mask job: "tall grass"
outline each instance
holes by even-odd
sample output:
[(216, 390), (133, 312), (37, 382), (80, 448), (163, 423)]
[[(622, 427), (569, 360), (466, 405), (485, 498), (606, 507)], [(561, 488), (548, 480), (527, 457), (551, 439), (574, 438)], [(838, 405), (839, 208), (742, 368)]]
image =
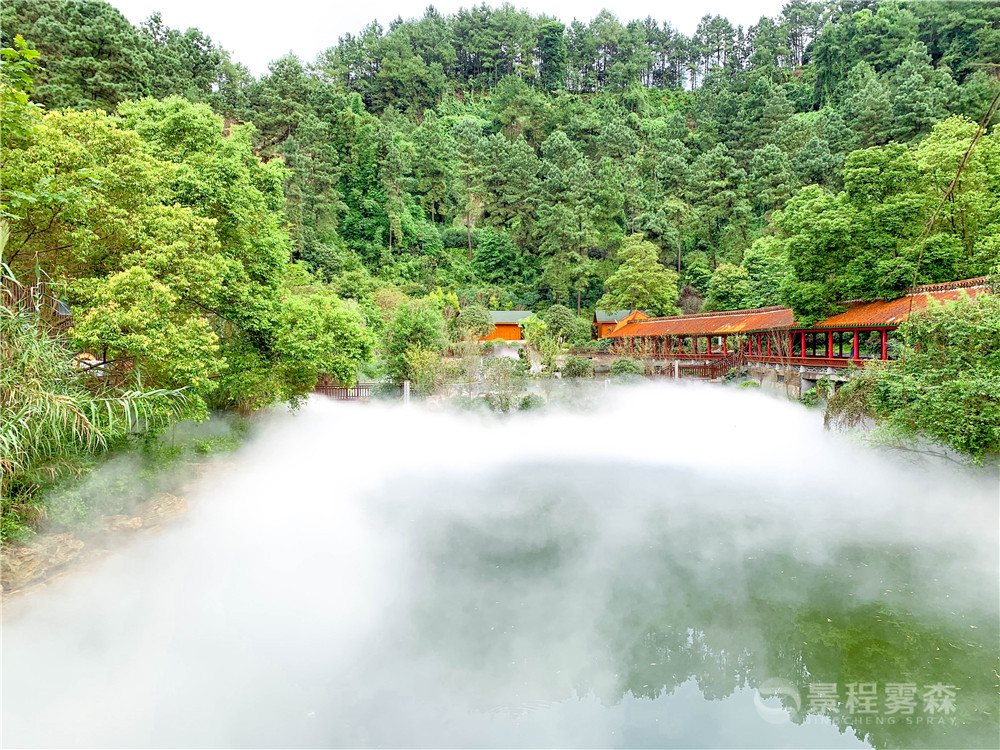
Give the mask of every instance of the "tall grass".
[[(58, 335), (46, 325), (37, 312), (6, 305), (6, 299), (0, 307), (0, 498), (0, 535), (5, 540), (24, 536), (44, 518), (44, 511), (38, 503), (40, 487), (64, 474), (78, 473), (93, 456), (130, 437), (164, 427), (183, 416), (189, 399), (182, 390), (146, 390), (115, 388), (94, 375), (80, 372), (72, 365), (72, 354)], [(9, 270), (3, 269), (10, 282)]]

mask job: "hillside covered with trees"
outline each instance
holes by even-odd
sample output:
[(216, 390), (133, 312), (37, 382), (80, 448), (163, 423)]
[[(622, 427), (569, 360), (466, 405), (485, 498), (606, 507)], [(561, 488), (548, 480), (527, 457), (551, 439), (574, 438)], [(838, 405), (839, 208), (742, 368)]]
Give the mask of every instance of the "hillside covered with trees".
[(707, 15), (690, 38), (653, 18), (624, 21), (607, 12), (568, 24), (507, 6), (473, 6), (446, 17), (429, 7), (424, 16), (347, 34), (312, 61), (283, 56), (258, 79), (198, 29), (171, 30), (156, 15), (137, 28), (105, 1), (9, 0), (0, 9), (3, 48), (2, 197), (5, 273), (25, 284), (47, 279), (74, 313), (67, 343), (128, 365), (114, 393), (186, 394), (160, 409), (167, 419), (297, 400), (325, 374), (350, 383), (360, 368), (394, 378), (421, 378), (431, 354), (469, 330), (459, 313), (470, 308), (553, 310), (548, 319), (568, 338), (588, 337), (588, 326), (572, 315), (607, 307), (641, 307), (657, 313), (787, 304), (806, 322), (828, 314), (848, 298), (892, 298), (909, 285), (980, 276), (995, 268), (1000, 250), (1000, 140), (995, 131), (1000, 51), (1000, 6), (994, 3), (881, 1), (793, 2), (747, 29)]
[[(690, 38), (651, 18), (623, 23), (609, 13), (567, 25), (508, 7), (474, 7), (446, 17), (429, 8), (423, 18), (372, 26), (341, 39), (312, 62), (285, 56), (257, 80), (200, 32), (168, 30), (155, 16), (137, 30), (110, 6), (96, 2), (11, 2), (3, 7), (5, 47), (18, 32), (42, 54), (33, 98), (47, 109), (103, 109), (124, 126), (136, 121), (118, 108), (126, 100), (180, 96), (245, 127), (240, 138), (266, 161), (281, 157), (282, 227), (290, 236), (292, 255), (347, 297), (363, 296), (366, 285), (389, 284), (418, 297), (439, 287), (497, 307), (595, 306), (626, 236), (637, 233), (657, 245), (660, 263), (680, 273), (680, 283), (718, 307), (788, 303), (805, 316), (820, 314), (845, 297), (892, 296), (908, 285), (982, 275), (995, 260), (998, 248), (998, 146), (990, 135), (979, 145), (956, 193), (937, 221), (918, 269), (919, 238), (998, 88), (996, 62), (1000, 57), (1000, 8), (990, 3), (888, 2), (811, 3), (795, 0), (775, 19), (764, 18), (747, 30), (707, 15)], [(205, 109), (172, 102), (178, 117), (205, 121)]]

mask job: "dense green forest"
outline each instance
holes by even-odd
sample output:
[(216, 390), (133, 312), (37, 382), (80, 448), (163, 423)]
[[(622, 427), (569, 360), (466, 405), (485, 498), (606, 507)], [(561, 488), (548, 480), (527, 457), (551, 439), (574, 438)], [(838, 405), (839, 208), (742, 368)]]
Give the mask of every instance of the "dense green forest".
[[(789, 2), (780, 15), (745, 29), (707, 15), (691, 37), (651, 18), (624, 23), (608, 12), (569, 25), (507, 5), (470, 7), (447, 17), (428, 7), (424, 16), (349, 33), (311, 62), (284, 56), (258, 79), (198, 29), (174, 30), (154, 16), (136, 29), (110, 4), (92, 0), (7, 0), (0, 9), (3, 42), (2, 199), (5, 274), (25, 284), (47, 279), (73, 311), (72, 329), (53, 338), (5, 307), (5, 329), (40, 348), (66, 344), (122, 365), (97, 394), (48, 354), (45, 373), (4, 345), (10, 377), (65, 380), (45, 393), (138, 409), (151, 423), (299, 399), (325, 374), (350, 383), (359, 372), (418, 380), (436, 377), (432, 354), (481, 325), (482, 308), (536, 310), (564, 338), (589, 338), (589, 327), (574, 315), (602, 307), (641, 307), (657, 314), (787, 303), (808, 323), (850, 298), (891, 298), (910, 285), (978, 276), (992, 271), (1000, 254), (1000, 140), (995, 131), (1000, 53), (1000, 3), (883, 1)], [(28, 451), (24, 462), (5, 472), (5, 494), (35, 491), (38, 466), (53, 467), (59, 456)], [(4, 408), (19, 412), (5, 384)], [(54, 421), (45, 440), (60, 443)], [(44, 417), (67, 418), (54, 407)]]
[[(18, 32), (41, 54), (33, 98), (48, 110), (101, 109), (148, 141), (129, 99), (178, 97), (210, 107), (267, 163), (284, 193), (279, 231), (289, 233), (292, 255), (346, 297), (362, 298), (371, 284), (388, 284), (417, 297), (439, 288), (497, 307), (534, 309), (557, 303), (594, 307), (626, 236), (638, 232), (658, 247), (660, 263), (680, 273), (679, 283), (717, 307), (789, 303), (805, 317), (822, 314), (844, 297), (891, 296), (909, 284), (975, 276), (987, 271), (998, 253), (998, 148), (991, 135), (982, 141), (926, 243), (917, 242), (998, 88), (996, 61), (1000, 60), (1000, 7), (991, 3), (897, 2), (796, 2), (747, 30), (707, 15), (690, 38), (651, 18), (623, 23), (609, 13), (568, 25), (512, 8), (474, 7), (446, 17), (429, 8), (423, 18), (370, 27), (341, 39), (311, 63), (285, 56), (257, 80), (198, 30), (168, 30), (156, 16), (136, 30), (110, 5), (97, 2), (8, 2), (2, 11), (5, 47)], [(206, 109), (173, 101), (144, 110), (207, 123)]]

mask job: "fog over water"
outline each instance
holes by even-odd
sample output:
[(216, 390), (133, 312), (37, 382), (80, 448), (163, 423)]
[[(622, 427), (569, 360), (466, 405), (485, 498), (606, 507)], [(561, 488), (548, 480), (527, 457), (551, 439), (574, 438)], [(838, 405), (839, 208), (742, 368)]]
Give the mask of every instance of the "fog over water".
[[(314, 399), (298, 413), (271, 416), (230, 466), (205, 482), (181, 521), (6, 607), (3, 631), (3, 746), (10, 747), (520, 746), (783, 747), (991, 747), (997, 744), (998, 477), (883, 455), (824, 431), (818, 413), (762, 394), (704, 385), (657, 384), (597, 391), (588, 406), (495, 418), (415, 405), (344, 404)], [(830, 724), (807, 708), (811, 683), (878, 683), (946, 684), (958, 691), (949, 725), (870, 721), (844, 711)], [(783, 698), (761, 698), (756, 688), (777, 679)]]

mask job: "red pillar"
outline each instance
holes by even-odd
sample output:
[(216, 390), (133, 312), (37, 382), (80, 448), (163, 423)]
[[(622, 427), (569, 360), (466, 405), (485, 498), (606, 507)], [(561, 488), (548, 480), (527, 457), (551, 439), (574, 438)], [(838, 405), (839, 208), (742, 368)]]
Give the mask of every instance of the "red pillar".
[(710, 336), (708, 337), (707, 350), (707, 354), (710, 355), (712, 354), (712, 337)]
[(859, 359), (859, 331), (854, 329), (853, 344), (853, 349), (852, 358), (855, 360)]
[(801, 351), (800, 353), (803, 358), (806, 356), (805, 337), (805, 331), (802, 331), (800, 335), (801, 337)]
[(722, 340), (723, 354), (725, 356), (727, 356), (728, 352), (727, 351), (727, 336), (722, 336)]
[(828, 334), (827, 351), (827, 357), (830, 358), (834, 355), (832, 354), (833, 350), (833, 332), (829, 330)]
[(888, 329), (882, 329), (881, 334), (881, 360), (887, 360), (887, 337)]
[(771, 342), (772, 336), (768, 333), (767, 340), (767, 353), (768, 357), (772, 357), (772, 340)]

